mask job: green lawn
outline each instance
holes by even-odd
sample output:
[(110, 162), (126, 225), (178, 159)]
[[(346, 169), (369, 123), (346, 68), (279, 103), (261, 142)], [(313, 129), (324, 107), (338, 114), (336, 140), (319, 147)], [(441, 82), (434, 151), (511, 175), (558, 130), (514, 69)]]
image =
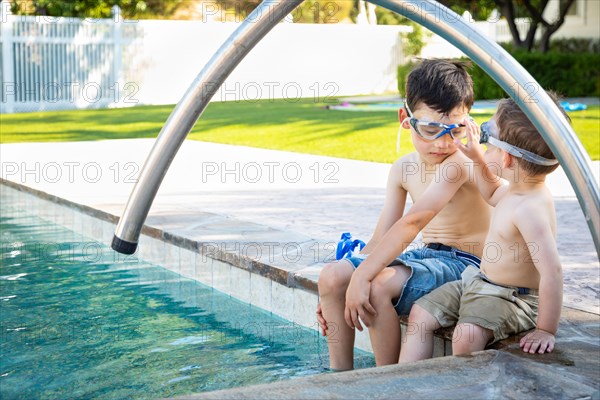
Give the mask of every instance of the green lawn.
[[(370, 161), (391, 162), (413, 149), (407, 130), (403, 133), (400, 153), (396, 153), (397, 115), (393, 112), (349, 112), (328, 110), (310, 100), (304, 100), (294, 103), (283, 100), (274, 101), (211, 103), (187, 139), (241, 145)], [(0, 143), (25, 142), (74, 141), (132, 138), (155, 138), (172, 110), (174, 106), (141, 106), (132, 108), (11, 114), (0, 114)], [(570, 113), (574, 128), (592, 159), (600, 160), (600, 107), (594, 106), (587, 110)], [(489, 114), (475, 114), (475, 120), (480, 123), (490, 118)]]

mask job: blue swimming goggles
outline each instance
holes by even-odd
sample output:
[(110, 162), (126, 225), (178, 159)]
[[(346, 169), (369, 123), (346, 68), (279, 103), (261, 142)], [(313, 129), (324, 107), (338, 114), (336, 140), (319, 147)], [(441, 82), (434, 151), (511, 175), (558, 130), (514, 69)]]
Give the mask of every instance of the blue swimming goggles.
[(431, 141), (435, 140), (447, 134), (449, 134), (452, 139), (464, 139), (466, 136), (466, 129), (464, 124), (456, 124), (448, 125), (438, 122), (422, 121), (415, 118), (406, 101), (404, 105), (410, 119), (410, 124), (415, 130), (419, 136), (426, 140)]
[(340, 260), (344, 258), (350, 258), (355, 256), (365, 247), (365, 243), (358, 239), (353, 239), (349, 232), (344, 232), (341, 236), (336, 249), (336, 260)]
[(490, 120), (483, 123), (480, 128), (481, 132), (480, 143), (488, 143), (491, 145), (499, 148), (514, 156), (535, 164), (545, 166), (550, 166), (558, 164), (557, 159), (548, 159), (500, 140), (498, 139), (499, 135), (499, 131), (497, 125), (494, 120)]

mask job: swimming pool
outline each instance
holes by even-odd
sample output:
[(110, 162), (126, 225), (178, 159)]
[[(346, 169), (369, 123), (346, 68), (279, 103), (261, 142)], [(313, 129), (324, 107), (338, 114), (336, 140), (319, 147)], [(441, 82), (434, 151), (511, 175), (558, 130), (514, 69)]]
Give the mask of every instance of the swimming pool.
[[(325, 372), (328, 365), (326, 342), (316, 331), (304, 328), (180, 275), (134, 257), (122, 257), (95, 240), (36, 216), (17, 202), (7, 200), (3, 195), (0, 223), (1, 239), (0, 294), (0, 323), (2, 335), (0, 343), (0, 398), (159, 398), (269, 382)], [(367, 356), (358, 361), (359, 366), (372, 366), (372, 357)]]

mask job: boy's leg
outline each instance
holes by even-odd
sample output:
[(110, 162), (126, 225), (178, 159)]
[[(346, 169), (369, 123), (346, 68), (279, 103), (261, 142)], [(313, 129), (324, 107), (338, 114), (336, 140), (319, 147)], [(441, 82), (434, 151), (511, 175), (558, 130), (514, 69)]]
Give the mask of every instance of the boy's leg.
[(319, 276), (318, 285), (322, 314), (327, 323), (327, 340), (330, 358), (330, 368), (337, 370), (349, 370), (353, 368), (353, 351), (355, 336), (355, 331), (347, 325), (344, 318), (346, 291), (355, 268), (347, 261), (339, 261), (341, 262), (328, 264), (324, 267)]
[[(482, 279), (481, 274), (473, 276), (463, 295), (464, 300), (460, 310), (460, 316), (453, 334), (453, 355), (467, 354), (485, 349), (488, 344), (507, 337), (513, 334), (535, 327), (535, 311), (515, 292), (515, 288), (505, 287), (489, 283)], [(537, 310), (537, 301), (534, 306)]]
[(477, 351), (484, 350), (487, 344), (493, 337), (493, 332), (490, 330), (474, 324), (468, 323), (460, 323), (455, 328), (453, 333), (452, 346), (453, 355), (469, 354)]
[(394, 266), (386, 268), (379, 273), (372, 282), (370, 301), (377, 312), (377, 316), (371, 318), (368, 325), (370, 338), (377, 366), (392, 364), (397, 363), (400, 350), (401, 331), (397, 313), (395, 309), (392, 301), (400, 296), (401, 291), (409, 277), (411, 272), (409, 267), (403, 266)]
[(409, 319), (405, 340), (402, 344), (400, 355), (398, 362), (403, 363), (417, 361), (427, 359), (433, 357), (433, 349), (434, 343), (433, 336), (433, 332), (441, 326), (437, 319), (426, 310), (417, 304), (414, 304), (411, 309)]
[(410, 310), (409, 321), (406, 331), (406, 336), (405, 340), (402, 344), (402, 350), (399, 358), (399, 362), (411, 362), (433, 357), (434, 340), (433, 333), (442, 326), (452, 326), (458, 319), (461, 306), (463, 280), (456, 280), (447, 283), (434, 290), (428, 294), (416, 300), (413, 304)]

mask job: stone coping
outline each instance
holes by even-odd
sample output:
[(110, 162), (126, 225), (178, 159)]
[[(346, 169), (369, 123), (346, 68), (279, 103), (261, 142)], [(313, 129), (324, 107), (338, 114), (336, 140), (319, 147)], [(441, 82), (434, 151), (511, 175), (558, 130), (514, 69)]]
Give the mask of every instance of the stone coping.
[[(566, 362), (548, 363), (545, 356), (523, 357), (515, 353), (493, 350), (487, 350), (466, 356), (454, 356), (431, 359), (409, 364), (397, 365), (313, 376), (274, 383), (177, 397), (181, 400), (202, 399), (336, 399), (396, 399), (400, 398), (439, 399), (479, 398), (534, 399), (544, 398), (551, 399), (597, 399), (599, 378), (580, 375), (580, 369), (590, 365), (585, 363), (579, 364), (581, 357), (590, 347), (583, 343), (577, 343), (572, 346), (580, 352)], [(591, 366), (597, 372), (598, 362)]]
[[(180, 400), (203, 399), (346, 399), (395, 399), (400, 398), (439, 399), (457, 398), (556, 399), (600, 399), (600, 317), (595, 314), (564, 307), (554, 352), (544, 355), (524, 353), (519, 346), (519, 340), (523, 335), (514, 336), (493, 346), (489, 349), (466, 356), (456, 356), (440, 357), (409, 364), (388, 366), (312, 376), (273, 383), (176, 397)], [(452, 329), (439, 331), (446, 339), (450, 341)]]
[[(262, 225), (232, 219), (221, 215), (209, 213), (193, 214), (202, 221), (189, 226), (189, 217), (184, 213), (178, 214), (162, 214), (149, 216), (142, 230), (143, 235), (180, 247), (259, 275), (290, 288), (297, 288), (318, 295), (317, 282), (322, 263), (333, 260), (334, 243), (327, 243), (311, 239), (304, 235), (282, 231)], [(108, 212), (84, 205), (17, 183), (0, 178), (0, 184), (81, 212), (112, 224), (118, 224), (119, 217)], [(595, 316), (594, 314), (563, 307), (560, 335), (563, 321), (568, 324), (569, 316), (576, 314)], [(439, 329), (435, 335), (445, 340), (447, 345), (451, 344), (453, 327)], [(491, 348), (502, 349), (517, 343), (522, 334), (494, 344)], [(286, 246), (303, 252), (285, 255)], [(408, 316), (400, 316), (399, 321), (407, 326)], [(258, 258), (256, 253), (251, 253), (249, 249), (262, 252)], [(247, 252), (241, 251), (242, 246), (248, 246)], [(275, 243), (274, 236), (284, 240)], [(221, 234), (229, 231), (228, 235)]]
[[(221, 215), (209, 213), (194, 213), (195, 220), (201, 220), (190, 227), (185, 222), (186, 214), (174, 214), (152, 215), (148, 217), (140, 234), (168, 243), (257, 274), (288, 287), (302, 289), (317, 295), (317, 281), (321, 263), (332, 261), (334, 244), (315, 240), (300, 234), (278, 230), (267, 226), (244, 221), (235, 220)], [(49, 193), (0, 178), (0, 184), (37, 197), (78, 211), (93, 217), (117, 225), (120, 217), (108, 212), (74, 202)]]

